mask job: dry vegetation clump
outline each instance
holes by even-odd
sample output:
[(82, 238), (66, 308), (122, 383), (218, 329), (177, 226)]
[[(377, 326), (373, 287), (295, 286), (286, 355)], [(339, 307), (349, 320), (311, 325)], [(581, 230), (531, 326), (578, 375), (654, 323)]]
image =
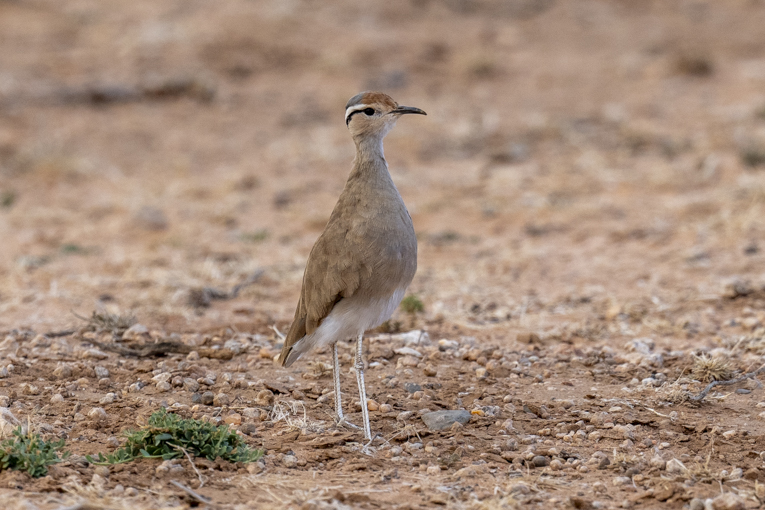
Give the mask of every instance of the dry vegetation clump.
[(691, 370), (691, 374), (693, 378), (702, 382), (707, 383), (714, 381), (722, 381), (731, 379), (736, 372), (732, 366), (730, 360), (721, 356), (710, 356), (705, 353), (700, 355), (694, 355), (693, 366)]
[(115, 335), (120, 335), (132, 326), (137, 323), (136, 317), (131, 314), (119, 315), (121, 314), (112, 314), (107, 312), (101, 313), (94, 310), (89, 318), (83, 317), (75, 314), (76, 317), (86, 322), (86, 328), (91, 331), (100, 332), (108, 331)]

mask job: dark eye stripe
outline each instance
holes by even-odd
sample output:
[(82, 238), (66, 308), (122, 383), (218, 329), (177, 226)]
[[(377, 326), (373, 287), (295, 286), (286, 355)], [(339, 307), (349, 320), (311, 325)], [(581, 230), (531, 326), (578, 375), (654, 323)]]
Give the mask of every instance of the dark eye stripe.
[(361, 113), (364, 111), (362, 110), (354, 110), (354, 111), (350, 113), (346, 119), (346, 125), (348, 125), (351, 119), (355, 114)]
[(353, 116), (354, 115), (358, 113), (363, 113), (368, 116), (374, 115), (377, 112), (372, 108), (366, 108), (362, 110), (355, 110), (353, 111), (347, 116), (346, 121), (346, 125), (348, 125), (350, 121)]

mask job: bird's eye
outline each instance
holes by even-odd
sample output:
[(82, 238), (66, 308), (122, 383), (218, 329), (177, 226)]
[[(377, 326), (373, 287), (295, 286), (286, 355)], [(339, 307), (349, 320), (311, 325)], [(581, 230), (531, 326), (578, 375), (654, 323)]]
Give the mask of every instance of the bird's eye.
[(366, 116), (371, 116), (375, 114), (376, 113), (374, 109), (372, 108), (367, 108), (363, 110), (364, 114), (368, 115)]

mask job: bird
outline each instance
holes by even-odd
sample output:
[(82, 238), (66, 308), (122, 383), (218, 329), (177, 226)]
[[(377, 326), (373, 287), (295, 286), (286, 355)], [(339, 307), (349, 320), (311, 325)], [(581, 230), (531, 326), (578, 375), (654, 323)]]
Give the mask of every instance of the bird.
[(324, 230), (315, 243), (309, 255), (304, 273), (300, 295), (293, 320), (276, 361), (286, 368), (311, 351), (331, 346), (336, 420), (339, 424), (351, 424), (345, 420), (342, 407), (337, 342), (356, 338), (354, 367), (360, 396), (365, 441), (372, 441), (364, 378), (363, 339), (365, 332), (377, 327), (389, 319), (401, 301), (416, 272), (417, 266), (417, 241), (411, 217), (390, 175), (383, 148), (383, 139), (403, 114), (427, 114), (417, 107), (401, 106), (388, 95), (381, 92), (365, 91), (352, 97), (345, 106), (345, 123), (355, 144), (356, 152), (349, 176)]

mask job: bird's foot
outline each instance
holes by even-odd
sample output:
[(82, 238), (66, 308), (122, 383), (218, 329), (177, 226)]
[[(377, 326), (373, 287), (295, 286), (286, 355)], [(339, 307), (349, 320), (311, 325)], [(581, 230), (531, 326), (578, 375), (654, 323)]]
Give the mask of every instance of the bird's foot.
[(364, 444), (361, 449), (361, 452), (367, 455), (372, 456), (376, 453), (376, 448), (371, 446), (374, 441), (379, 437), (381, 437), (380, 433), (376, 433), (366, 444)]
[(358, 426), (349, 421), (344, 417), (337, 417), (336, 415), (335, 419), (335, 423), (337, 427), (343, 426), (357, 430), (361, 430), (361, 427)]

